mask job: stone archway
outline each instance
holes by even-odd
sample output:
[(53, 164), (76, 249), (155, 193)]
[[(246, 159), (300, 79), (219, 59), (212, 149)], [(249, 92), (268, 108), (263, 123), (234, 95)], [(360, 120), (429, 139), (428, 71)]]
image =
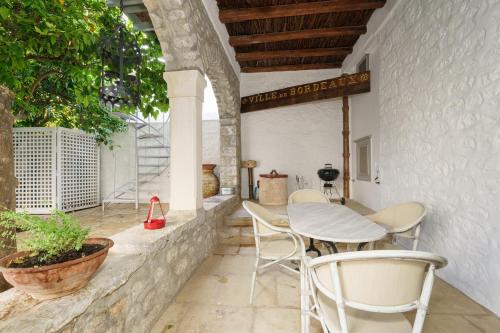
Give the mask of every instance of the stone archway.
[(144, 0), (163, 51), (167, 72), (195, 69), (208, 76), (212, 84), (217, 101), (220, 121), (221, 150), (220, 177), (222, 187), (234, 187), (238, 196), (240, 192), (240, 107), (239, 80), (230, 63), (201, 0), (190, 0), (183, 1), (175, 0)]

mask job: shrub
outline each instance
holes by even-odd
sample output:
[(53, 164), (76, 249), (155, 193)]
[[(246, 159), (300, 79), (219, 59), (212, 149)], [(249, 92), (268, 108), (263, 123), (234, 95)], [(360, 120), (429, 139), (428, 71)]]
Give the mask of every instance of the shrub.
[[(79, 251), (82, 247), (91, 229), (80, 226), (77, 220), (61, 211), (56, 211), (47, 219), (30, 215), (26, 213), (18, 213), (10, 211), (0, 212), (0, 226), (7, 227), (6, 231), (2, 232), (2, 238), (12, 239), (16, 237), (16, 229), (27, 232), (29, 236), (25, 239), (21, 239), (22, 247), (38, 256), (42, 262), (70, 251)], [(0, 247), (6, 247), (0, 237)]]

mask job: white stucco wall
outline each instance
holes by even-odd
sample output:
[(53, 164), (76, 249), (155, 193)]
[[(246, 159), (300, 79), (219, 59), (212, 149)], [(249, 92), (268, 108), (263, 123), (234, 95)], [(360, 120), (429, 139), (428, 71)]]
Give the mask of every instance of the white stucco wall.
[[(112, 150), (107, 147), (101, 147), (101, 198), (107, 197), (113, 190), (114, 177), (116, 177), (116, 186), (118, 187), (126, 183), (135, 179), (134, 155), (135, 156), (134, 130), (132, 126), (128, 132), (115, 134), (112, 138), (114, 147)], [(215, 119), (202, 121), (203, 139), (203, 163), (219, 164), (220, 160), (220, 151), (219, 120)], [(163, 202), (169, 202), (170, 196), (169, 183), (169, 172), (167, 168), (159, 177), (155, 177), (149, 184), (140, 186), (143, 191), (141, 191), (140, 202), (147, 202), (151, 196), (158, 195)], [(113, 154), (116, 158), (116, 170), (114, 166), (115, 160)]]
[(117, 187), (128, 182), (131, 179), (135, 178), (133, 165), (135, 160), (135, 146), (133, 143), (135, 139), (134, 134), (133, 126), (130, 126), (130, 130), (121, 133), (117, 133), (112, 136), (113, 143), (111, 147), (101, 145), (100, 154), (100, 162), (101, 166), (100, 171), (100, 187), (101, 199), (106, 198), (113, 190), (113, 184), (116, 183)]
[(203, 163), (208, 164), (219, 164), (220, 160), (220, 125), (219, 120), (204, 120), (202, 124), (203, 136)]
[[(206, 76), (207, 85), (204, 92), (204, 99), (202, 115), (203, 122), (202, 123), (202, 143), (203, 147), (202, 156), (202, 162), (205, 164), (220, 164), (220, 126), (217, 102), (210, 80)], [(213, 173), (219, 176), (219, 170), (217, 166)]]
[[(341, 100), (327, 100), (241, 114), (241, 120), (242, 160), (252, 159), (257, 161), (259, 166), (253, 171), (256, 181), (260, 173), (267, 173), (274, 169), (281, 173), (289, 174), (289, 192), (295, 191), (295, 175), (302, 175), (306, 182), (306, 187), (319, 189), (320, 182), (316, 172), (326, 163), (331, 163), (342, 172), (342, 123)], [(245, 96), (258, 93), (339, 76), (341, 71), (335, 69), (330, 70), (317, 70), (297, 72), (279, 72), (269, 73), (241, 74), (241, 96)], [(242, 170), (242, 197), (248, 197), (248, 189), (247, 172)], [(338, 185), (341, 190), (341, 182), (339, 178)]]
[[(377, 71), (379, 76), (380, 140), (380, 163), (382, 171), (381, 206), (388, 206), (401, 201), (416, 200), (423, 202), (428, 209), (419, 248), (441, 254), (449, 260), (448, 266), (437, 274), (477, 301), (500, 315), (500, 207), (500, 3), (496, 1), (470, 1), (466, 0), (444, 1), (419, 0), (415, 1), (388, 1), (389, 6), (396, 4), (386, 24), (381, 26), (377, 34), (364, 37), (354, 54), (364, 53), (358, 48), (364, 45), (369, 52), (376, 50), (381, 54)], [(352, 66), (357, 60), (353, 58), (346, 60), (347, 66)], [(366, 104), (354, 102), (353, 107), (363, 108)]]

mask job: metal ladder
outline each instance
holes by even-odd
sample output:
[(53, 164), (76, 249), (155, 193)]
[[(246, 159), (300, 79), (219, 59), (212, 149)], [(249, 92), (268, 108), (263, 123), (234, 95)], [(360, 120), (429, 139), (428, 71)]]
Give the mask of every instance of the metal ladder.
[(145, 185), (161, 174), (169, 167), (170, 159), (169, 131), (170, 121), (170, 113), (162, 113), (162, 122), (152, 123), (150, 116), (147, 121), (136, 115), (132, 115), (119, 112), (112, 113), (124, 120), (129, 124), (133, 125), (135, 132), (135, 179), (126, 182), (117, 187), (116, 176), (117, 166), (115, 157), (114, 167), (113, 192), (102, 200), (102, 209), (113, 203), (134, 203), (137, 210), (139, 201), (139, 196), (141, 192), (141, 186)]

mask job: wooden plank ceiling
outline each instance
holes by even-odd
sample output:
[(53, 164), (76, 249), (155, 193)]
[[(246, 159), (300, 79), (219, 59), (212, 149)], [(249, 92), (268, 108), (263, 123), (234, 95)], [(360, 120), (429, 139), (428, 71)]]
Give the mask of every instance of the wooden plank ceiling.
[(230, 37), (229, 42), (234, 48), (236, 53), (236, 59), (240, 65), (243, 72), (247, 73), (331, 68), (340, 68), (346, 56), (352, 52), (352, 48), (361, 34), (366, 33), (366, 25), (375, 10), (385, 5), (385, 0), (316, 0), (312, 1), (302, 0), (217, 0), (220, 21), (225, 24)]

